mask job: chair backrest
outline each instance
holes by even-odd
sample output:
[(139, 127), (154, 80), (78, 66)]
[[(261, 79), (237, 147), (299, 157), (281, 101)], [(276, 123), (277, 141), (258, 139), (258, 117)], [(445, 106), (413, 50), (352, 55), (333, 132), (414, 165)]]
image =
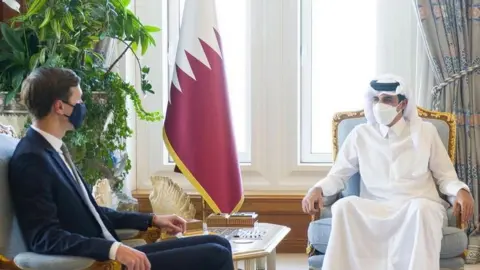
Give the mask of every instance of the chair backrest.
[[(437, 129), (441, 139), (447, 150), (452, 162), (455, 162), (456, 132), (456, 123), (454, 115), (449, 113), (430, 111), (420, 107), (417, 107), (419, 116), (424, 120), (432, 123)], [(347, 136), (353, 129), (357, 125), (367, 122), (362, 109), (361, 111), (343, 112), (335, 114), (333, 120), (333, 154), (335, 159), (339, 149)], [(343, 190), (341, 196), (344, 197), (352, 195), (359, 195), (360, 191), (360, 183), (361, 177), (357, 172), (347, 183), (345, 190)]]
[(15, 138), (12, 130), (0, 124), (0, 220), (1, 218), (0, 227), (0, 255), (4, 256), (8, 259), (13, 259), (14, 256), (21, 252), (26, 251), (26, 248), (23, 237), (19, 228), (12, 206), (9, 193), (8, 180), (8, 163), (15, 149), (19, 139)]

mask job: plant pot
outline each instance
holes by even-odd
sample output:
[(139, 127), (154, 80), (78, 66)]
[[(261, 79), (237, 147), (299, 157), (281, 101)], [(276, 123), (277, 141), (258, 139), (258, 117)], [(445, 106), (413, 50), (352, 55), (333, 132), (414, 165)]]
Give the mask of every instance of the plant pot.
[(101, 104), (105, 104), (107, 101), (108, 97), (106, 92), (102, 91), (96, 92), (97, 91), (92, 91), (92, 100), (96, 102), (97, 103)]
[(27, 115), (28, 113), (26, 106), (21, 103), (21, 100), (20, 95), (16, 95), (15, 98), (5, 105), (5, 99), (7, 92), (0, 92), (0, 115), (7, 115), (20, 116)]

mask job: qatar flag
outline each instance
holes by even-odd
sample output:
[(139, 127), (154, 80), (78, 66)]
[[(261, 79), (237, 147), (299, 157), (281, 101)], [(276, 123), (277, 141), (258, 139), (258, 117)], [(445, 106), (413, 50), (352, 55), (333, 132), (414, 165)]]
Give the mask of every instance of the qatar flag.
[(228, 97), (228, 92), (222, 50), (220, 34), (218, 30), (214, 0), (185, 0), (183, 17), (170, 90), (163, 132), (163, 136), (165, 144), (178, 169), (192, 184), (215, 213), (222, 213), (229, 214), (237, 212), (243, 204), (243, 189), (234, 136)]

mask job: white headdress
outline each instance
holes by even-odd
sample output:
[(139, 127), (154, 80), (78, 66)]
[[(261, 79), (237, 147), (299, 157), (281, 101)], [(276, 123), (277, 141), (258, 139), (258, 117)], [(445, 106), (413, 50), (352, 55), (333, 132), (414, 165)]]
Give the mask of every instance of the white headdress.
[(416, 102), (415, 91), (411, 90), (401, 77), (390, 74), (385, 74), (374, 79), (370, 84), (366, 91), (364, 103), (364, 111), (368, 124), (376, 124), (377, 122), (373, 113), (373, 98), (383, 93), (391, 95), (396, 95), (400, 94), (405, 96), (408, 100), (408, 102), (403, 114), (405, 120), (409, 123), (413, 141), (415, 145), (418, 145), (419, 132), (420, 132), (422, 120), (418, 115)]

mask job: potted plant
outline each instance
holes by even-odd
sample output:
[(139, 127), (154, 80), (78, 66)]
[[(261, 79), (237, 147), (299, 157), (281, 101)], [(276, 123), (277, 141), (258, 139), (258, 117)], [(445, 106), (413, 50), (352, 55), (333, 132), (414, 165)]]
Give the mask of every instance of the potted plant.
[[(137, 51), (143, 54), (156, 43), (151, 33), (161, 31), (157, 27), (144, 25), (128, 7), (130, 0), (27, 0), (25, 11), (15, 16), (7, 23), (0, 23), (0, 89), (5, 92), (4, 103), (9, 104), (18, 96), (22, 81), (32, 69), (42, 66), (66, 67), (74, 70), (82, 79), (83, 98), (89, 111), (85, 123), (79, 130), (68, 134), (64, 141), (71, 150), (74, 161), (88, 183), (93, 184), (99, 179), (110, 177), (113, 190), (118, 191), (122, 190), (123, 180), (131, 167), (129, 158), (125, 155), (126, 139), (132, 135), (132, 130), (128, 127), (126, 97), (131, 100), (139, 118), (148, 121), (160, 121), (163, 117), (160, 112), (146, 112), (142, 106), (141, 99), (134, 86), (124, 81), (113, 68), (129, 49), (135, 55), (141, 75), (141, 89), (144, 94), (154, 93), (147, 79), (149, 68), (141, 66)], [(113, 48), (109, 44), (115, 45), (116, 41), (125, 44), (125, 48), (112, 63), (106, 63), (105, 56), (109, 52), (103, 48)]]

